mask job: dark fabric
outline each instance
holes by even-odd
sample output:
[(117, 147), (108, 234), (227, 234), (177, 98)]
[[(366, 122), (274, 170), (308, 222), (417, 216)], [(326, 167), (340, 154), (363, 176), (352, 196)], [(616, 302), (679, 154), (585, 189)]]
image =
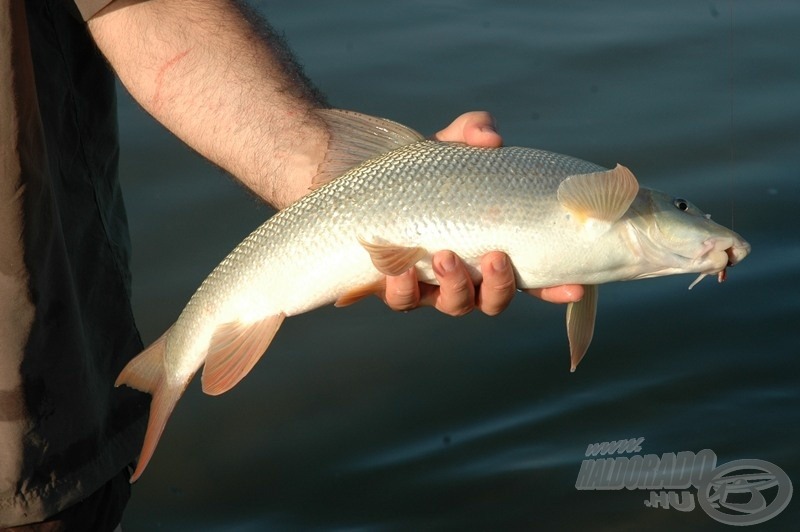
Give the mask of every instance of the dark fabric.
[(112, 0), (74, 0), (77, 6), (83, 19), (88, 20), (104, 7), (112, 2)]
[[(22, 456), (10, 458), (21, 460), (15, 488), (0, 492), (0, 526), (41, 521), (87, 497), (134, 460), (142, 441), (149, 397), (124, 387), (117, 389), (112, 385), (121, 369), (142, 347), (130, 306), (129, 242), (125, 212), (117, 177), (118, 153), (114, 77), (94, 45), (72, 2), (38, 0), (25, 2), (35, 87), (25, 85), (25, 78), (15, 78), (20, 127), (18, 148), (24, 185), (24, 236), (25, 262), (30, 278), (30, 297), (37, 310), (21, 366), (21, 398), (27, 418), (18, 432), (0, 434), (0, 439), (13, 438), (22, 442)], [(28, 46), (18, 24), (13, 31), (14, 46)], [(15, 468), (0, 462), (0, 476)], [(26, 65), (14, 64), (15, 71)]]
[(1, 532), (113, 532), (120, 523), (123, 510), (130, 497), (131, 487), (129, 482), (130, 474), (126, 468), (95, 492), (85, 499), (57, 514), (43, 522), (35, 523), (0, 529)]

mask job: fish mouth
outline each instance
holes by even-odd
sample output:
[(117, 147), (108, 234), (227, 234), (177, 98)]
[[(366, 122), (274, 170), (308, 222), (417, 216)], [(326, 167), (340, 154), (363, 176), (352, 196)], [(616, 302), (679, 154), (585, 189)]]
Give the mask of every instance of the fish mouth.
[(704, 278), (708, 275), (712, 274), (716, 274), (720, 284), (727, 279), (727, 268), (732, 267), (739, 263), (750, 253), (751, 247), (749, 243), (740, 238), (710, 238), (703, 243), (703, 247), (695, 260), (710, 263), (710, 268), (702, 272), (694, 282), (688, 287), (691, 289)]
[(728, 257), (728, 261), (727, 266), (730, 267), (734, 266), (740, 262), (750, 253), (751, 247), (749, 243), (743, 240), (734, 241), (733, 245), (725, 249), (725, 251)]

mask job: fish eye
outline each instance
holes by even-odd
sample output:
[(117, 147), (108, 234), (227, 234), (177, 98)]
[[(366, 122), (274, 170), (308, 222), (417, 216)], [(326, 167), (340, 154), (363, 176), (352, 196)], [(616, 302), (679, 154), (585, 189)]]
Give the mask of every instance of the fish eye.
[(689, 208), (689, 203), (685, 200), (681, 198), (676, 198), (673, 202), (674, 206), (680, 210), (686, 212)]

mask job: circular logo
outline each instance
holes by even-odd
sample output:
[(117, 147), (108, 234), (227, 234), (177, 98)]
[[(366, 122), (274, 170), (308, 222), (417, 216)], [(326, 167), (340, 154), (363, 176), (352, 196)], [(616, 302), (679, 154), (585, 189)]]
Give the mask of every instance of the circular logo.
[(705, 512), (714, 519), (724, 524), (743, 526), (758, 524), (768, 520), (780, 513), (789, 503), (793, 490), (790, 478), (781, 468), (767, 461), (755, 459), (744, 459), (733, 461), (719, 466), (710, 472), (708, 480), (702, 485), (698, 486), (698, 502)]

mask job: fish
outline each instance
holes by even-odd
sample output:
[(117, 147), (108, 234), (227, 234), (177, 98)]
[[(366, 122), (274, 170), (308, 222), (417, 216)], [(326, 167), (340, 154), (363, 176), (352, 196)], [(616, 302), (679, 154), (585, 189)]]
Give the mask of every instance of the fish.
[(690, 201), (641, 186), (631, 171), (620, 164), (611, 169), (565, 155), (524, 147), (483, 148), (431, 140), (398, 122), (342, 110), (318, 110), (330, 133), (329, 147), (312, 191), (265, 222), (242, 241), (202, 283), (172, 326), (156, 341), (126, 365), (115, 382), (152, 395), (146, 435), (131, 483), (138, 479), (149, 462), (177, 401), (202, 365), (202, 391), (213, 396), (227, 392), (246, 376), (269, 346), (284, 319), (330, 304), (344, 307), (383, 290), (386, 275), (398, 275), (414, 267), (420, 282), (435, 283), (431, 255), (447, 248), (462, 257), (474, 283), (481, 282), (480, 257), (496, 249), (509, 255), (518, 289), (583, 284), (584, 298), (567, 306), (566, 325), (570, 349), (570, 371), (574, 371), (593, 339), (599, 284), (687, 273), (725, 277), (727, 268), (740, 263), (751, 251), (750, 245), (735, 232), (714, 222)]

